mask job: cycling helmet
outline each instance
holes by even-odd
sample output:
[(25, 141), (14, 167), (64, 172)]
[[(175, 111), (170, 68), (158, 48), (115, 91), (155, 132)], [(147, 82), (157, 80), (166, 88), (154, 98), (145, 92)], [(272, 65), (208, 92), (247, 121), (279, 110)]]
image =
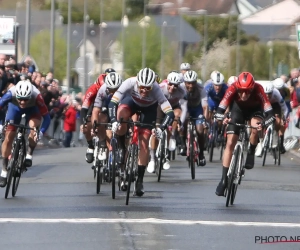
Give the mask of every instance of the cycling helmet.
[(32, 92), (32, 85), (30, 81), (28, 80), (23, 80), (18, 82), (15, 88), (16, 98), (19, 99), (19, 98), (23, 99), (27, 99), (31, 98)]
[(213, 73), (212, 71), (211, 78), (214, 85), (222, 85), (224, 81), (224, 77), (223, 74), (217, 71), (214, 71)]
[(278, 78), (273, 81), (273, 85), (276, 89), (280, 89), (284, 87), (285, 84), (283, 80), (284, 79)]
[(118, 73), (114, 72), (110, 73), (105, 77), (105, 83), (107, 87), (107, 88), (111, 89), (115, 89), (119, 87), (122, 83), (122, 79), (120, 75)]
[(137, 75), (137, 81), (139, 86), (150, 87), (153, 85), (156, 79), (156, 75), (154, 71), (149, 68), (143, 68), (145, 69), (141, 69)]
[(179, 74), (174, 72), (171, 72), (168, 76), (167, 78), (168, 82), (172, 84), (179, 85), (181, 82), (181, 78)]
[(267, 94), (272, 93), (274, 88), (274, 86), (272, 82), (268, 82), (262, 85), (264, 89), (264, 92)]
[(104, 73), (107, 74), (114, 72), (117, 72), (112, 68), (107, 68)]
[(252, 74), (248, 72), (242, 72), (238, 77), (238, 79), (236, 83), (237, 88), (245, 90), (252, 90), (255, 84), (255, 82), (254, 78)]
[(196, 72), (192, 70), (188, 70), (190, 71), (185, 72), (184, 77), (183, 77), (185, 82), (197, 82), (197, 80), (198, 76)]
[(227, 82), (227, 85), (230, 86), (231, 85), (239, 79), (235, 76), (230, 76)]
[(180, 70), (190, 70), (191, 68), (190, 64), (188, 63), (182, 63), (180, 67)]

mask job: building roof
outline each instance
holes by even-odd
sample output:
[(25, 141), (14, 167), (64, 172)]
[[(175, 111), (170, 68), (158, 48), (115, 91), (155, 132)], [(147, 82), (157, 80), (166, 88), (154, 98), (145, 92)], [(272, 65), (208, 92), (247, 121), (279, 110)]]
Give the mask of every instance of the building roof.
[(256, 35), (262, 42), (266, 42), (274, 40), (286, 40), (284, 41), (290, 40), (290, 26), (284, 25), (280, 25), (250, 24), (241, 24), (241, 29), (245, 31), (248, 35)]
[(149, 8), (156, 7), (150, 5), (161, 5), (166, 2), (172, 2), (173, 6), (169, 8), (166, 8), (166, 13), (172, 13), (170, 12), (178, 13), (177, 9), (180, 7), (189, 7), (189, 11), (196, 11), (202, 9), (203, 9), (207, 10), (208, 14), (217, 14), (228, 13), (232, 10), (232, 6), (235, 5), (237, 0), (186, 0), (182, 1), (182, 5), (180, 6), (178, 4), (178, 0), (150, 0), (149, 3)]
[(300, 15), (300, 8), (299, 1), (295, 0), (285, 0), (280, 2), (279, 2), (259, 11), (250, 16), (246, 17), (247, 18), (242, 19), (242, 23), (245, 24), (262, 24), (283, 25), (290, 25), (295, 23), (295, 21), (299, 19)]
[[(180, 16), (160, 15), (155, 15), (157, 16), (153, 16), (153, 18), (157, 26), (162, 27), (164, 21), (165, 23), (166, 21), (165, 31), (166, 36), (169, 40), (177, 42), (178, 41), (186, 43), (197, 43), (201, 41), (201, 37), (199, 33), (187, 22), (182, 18)], [(180, 24), (181, 25), (181, 33), (180, 31)]]
[(283, 0), (246, 0), (256, 8), (258, 9), (262, 9), (272, 5), (278, 3), (282, 1), (285, 1)]

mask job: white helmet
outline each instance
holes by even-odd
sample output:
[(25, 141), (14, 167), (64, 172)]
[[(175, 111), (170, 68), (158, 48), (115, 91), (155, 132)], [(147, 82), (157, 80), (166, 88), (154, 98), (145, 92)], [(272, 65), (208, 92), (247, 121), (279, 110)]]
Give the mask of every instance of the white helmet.
[(211, 78), (214, 85), (222, 85), (224, 82), (224, 78), (223, 74), (218, 71), (214, 71), (213, 73), (212, 71)]
[(190, 64), (188, 63), (182, 63), (180, 67), (180, 70), (190, 70), (191, 68)]
[(227, 82), (227, 85), (230, 86), (231, 85), (239, 79), (235, 76), (230, 76)]
[(122, 83), (122, 79), (120, 75), (118, 73), (114, 72), (107, 74), (105, 78), (105, 83), (107, 87), (107, 88), (111, 89), (115, 89), (119, 87)]
[(141, 69), (137, 75), (137, 81), (139, 86), (150, 87), (154, 84), (156, 77), (156, 75), (154, 71), (149, 68), (143, 68), (145, 69)]
[(274, 86), (272, 82), (268, 82), (262, 85), (264, 89), (264, 92), (267, 94), (272, 93), (274, 88)]
[(168, 74), (167, 79), (169, 83), (179, 85), (181, 82), (181, 78), (179, 74), (174, 72), (172, 72)]
[(285, 84), (283, 80), (284, 79), (278, 78), (273, 81), (273, 85), (276, 89), (280, 89), (284, 87)]
[(19, 98), (23, 99), (28, 99), (30, 98), (32, 94), (32, 90), (33, 88), (31, 82), (28, 80), (22, 80), (17, 83), (15, 89), (16, 97), (17, 99)]
[(184, 78), (183, 76), (185, 82), (196, 82), (198, 77), (197, 73), (195, 71), (191, 70), (190, 70), (186, 72), (185, 71)]

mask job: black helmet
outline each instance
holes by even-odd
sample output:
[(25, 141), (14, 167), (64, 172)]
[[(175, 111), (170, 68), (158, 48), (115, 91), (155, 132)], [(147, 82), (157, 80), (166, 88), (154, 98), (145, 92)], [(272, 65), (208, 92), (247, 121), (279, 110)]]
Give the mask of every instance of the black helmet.
[(107, 68), (105, 71), (105, 73), (106, 75), (113, 72), (117, 72), (112, 68)]

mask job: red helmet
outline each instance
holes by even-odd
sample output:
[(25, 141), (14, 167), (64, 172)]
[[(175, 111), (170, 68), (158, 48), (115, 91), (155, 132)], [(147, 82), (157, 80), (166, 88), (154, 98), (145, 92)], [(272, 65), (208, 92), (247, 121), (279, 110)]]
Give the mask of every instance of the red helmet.
[(236, 85), (238, 89), (251, 90), (253, 89), (255, 82), (254, 78), (252, 74), (248, 72), (243, 72), (238, 76), (238, 80), (236, 81)]

